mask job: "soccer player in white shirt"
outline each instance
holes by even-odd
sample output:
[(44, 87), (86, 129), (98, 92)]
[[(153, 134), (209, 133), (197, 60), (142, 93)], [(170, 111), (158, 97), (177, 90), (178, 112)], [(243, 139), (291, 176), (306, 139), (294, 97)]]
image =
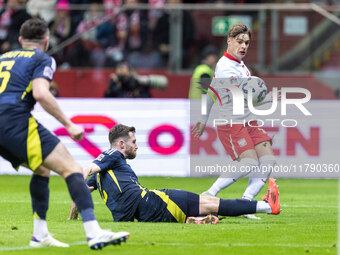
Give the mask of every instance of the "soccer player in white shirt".
[[(239, 165), (250, 166), (246, 169), (260, 169), (264, 166), (268, 169), (272, 169), (276, 163), (271, 145), (272, 141), (271, 137), (262, 129), (257, 127), (256, 121), (252, 121), (251, 126), (246, 124), (221, 125), (217, 127), (218, 136), (224, 147), (233, 160), (237, 160)], [(249, 29), (243, 24), (240, 23), (231, 27), (228, 32), (227, 49), (218, 62), (215, 71), (215, 79), (224, 78), (236, 78), (234, 79), (245, 78), (251, 76), (250, 72), (242, 60), (246, 54), (250, 43), (251, 33)], [(266, 182), (270, 174), (270, 170), (260, 176), (249, 178), (249, 182), (242, 198), (252, 200), (260, 191)], [(214, 196), (221, 190), (229, 186), (243, 176), (249, 174), (249, 172), (238, 172), (230, 178), (220, 176), (211, 187), (211, 188), (202, 194)], [(206, 123), (208, 119), (210, 110), (213, 104), (213, 100), (207, 96), (207, 114), (201, 121), (197, 122), (192, 131), (194, 137), (200, 137), (204, 131)], [(227, 90), (224, 89), (224, 95), (219, 94), (223, 102), (219, 112), (225, 116), (232, 116), (232, 104), (229, 99)], [(232, 117), (234, 122), (241, 122), (249, 120), (250, 112), (245, 106), (245, 114), (240, 117)], [(272, 101), (272, 93), (268, 93), (264, 102), (268, 102)], [(214, 88), (214, 82), (210, 85)]]

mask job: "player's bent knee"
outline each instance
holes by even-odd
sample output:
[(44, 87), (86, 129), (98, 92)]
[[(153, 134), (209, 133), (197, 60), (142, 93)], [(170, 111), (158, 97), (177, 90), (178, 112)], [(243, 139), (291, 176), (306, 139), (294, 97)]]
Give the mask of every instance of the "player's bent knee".
[(199, 214), (201, 215), (205, 215), (215, 213), (219, 212), (218, 211), (219, 203), (220, 199), (216, 197), (210, 196), (200, 196), (199, 209)]
[(41, 165), (34, 171), (35, 176), (36, 175), (39, 175), (45, 177), (49, 177), (50, 175), (50, 170), (47, 168)]
[(241, 153), (237, 160), (240, 162), (243, 159), (248, 158), (256, 160), (258, 160), (257, 154), (255, 149), (249, 149)]
[(264, 156), (267, 155), (274, 155), (273, 150), (271, 144), (271, 142), (269, 141), (265, 141), (263, 142), (262, 142), (256, 145), (255, 146), (256, 153), (259, 158)]

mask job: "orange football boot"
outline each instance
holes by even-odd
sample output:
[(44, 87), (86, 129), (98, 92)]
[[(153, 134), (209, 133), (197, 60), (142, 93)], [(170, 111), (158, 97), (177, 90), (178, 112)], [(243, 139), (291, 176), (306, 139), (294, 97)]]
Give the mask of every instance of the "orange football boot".
[(277, 184), (276, 183), (274, 178), (269, 178), (269, 183), (266, 197), (263, 199), (268, 202), (272, 210), (273, 211), (269, 214), (273, 214), (275, 215), (279, 214), (281, 210), (280, 209), (279, 193)]

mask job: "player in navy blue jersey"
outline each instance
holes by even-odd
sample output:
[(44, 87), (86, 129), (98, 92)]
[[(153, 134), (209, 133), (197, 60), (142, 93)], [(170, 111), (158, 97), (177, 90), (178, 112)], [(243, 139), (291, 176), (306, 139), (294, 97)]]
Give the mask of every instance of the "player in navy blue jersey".
[[(143, 222), (180, 222), (201, 223), (217, 223), (218, 218), (208, 214), (216, 214), (224, 216), (236, 216), (256, 212), (261, 213), (280, 214), (280, 206), (277, 186), (274, 179), (270, 178), (266, 201), (251, 201), (242, 199), (228, 200), (210, 196), (201, 196), (197, 194), (181, 190), (172, 189), (150, 190), (144, 187), (139, 183), (138, 178), (132, 168), (127, 164), (126, 159), (134, 159), (138, 148), (135, 135), (135, 128), (119, 124), (113, 127), (109, 133), (109, 140), (112, 148), (101, 153), (89, 166), (84, 169), (84, 176), (93, 175), (87, 182), (88, 186), (92, 190), (98, 189), (102, 198), (111, 212), (113, 217), (114, 221), (132, 221), (136, 219)], [(71, 205), (70, 219), (77, 219), (77, 211), (74, 204)]]
[(101, 230), (94, 216), (92, 198), (83, 178), (82, 169), (75, 161), (58, 138), (36, 121), (30, 112), (37, 100), (45, 110), (63, 124), (73, 139), (81, 141), (83, 134), (83, 129), (70, 121), (59, 108), (54, 96), (50, 93), (49, 88), (56, 66), (54, 59), (45, 53), (49, 44), (49, 30), (45, 21), (38, 19), (30, 19), (21, 26), (19, 39), (22, 49), (11, 51), (0, 56), (0, 155), (12, 163), (13, 167), (18, 169), (19, 165), (24, 165), (34, 172), (30, 185), (30, 190), (32, 201), (34, 231), (30, 246), (35, 247), (53, 246), (68, 247), (68, 245), (58, 241), (49, 234), (46, 221), (49, 199), (49, 181), (50, 169), (62, 176), (66, 181), (72, 199), (76, 202), (83, 220), (89, 247), (96, 250), (109, 244), (115, 244), (125, 240), (130, 235), (126, 232), (115, 233)]

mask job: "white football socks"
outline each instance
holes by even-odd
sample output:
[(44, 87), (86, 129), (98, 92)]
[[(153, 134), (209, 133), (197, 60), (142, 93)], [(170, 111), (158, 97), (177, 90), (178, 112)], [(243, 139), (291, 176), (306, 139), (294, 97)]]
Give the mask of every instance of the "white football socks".
[(46, 237), (47, 237), (48, 233), (47, 223), (46, 220), (38, 219), (34, 219), (33, 222), (33, 235), (36, 239), (40, 241), (41, 240)]
[[(252, 168), (258, 166), (258, 164), (257, 160), (249, 158), (243, 158), (245, 159), (241, 159), (238, 165), (238, 171), (234, 173), (232, 173), (233, 178), (225, 177), (224, 178), (222, 174), (210, 188), (208, 192), (214, 196), (223, 189), (227, 188), (229, 186), (235, 182), (240, 178), (250, 173)], [(241, 166), (246, 167), (241, 169)]]
[(271, 213), (272, 211), (272, 210), (268, 202), (264, 201), (258, 201), (256, 207), (256, 213)]
[(236, 182), (236, 179), (232, 178), (227, 178), (220, 176), (210, 188), (209, 187), (208, 193), (209, 193), (214, 196), (216, 196), (217, 193), (223, 189), (226, 188), (235, 182)]
[(83, 224), (87, 239), (88, 238), (93, 238), (101, 233), (102, 230), (99, 225), (97, 221), (98, 220), (90, 220), (92, 221), (83, 222)]
[(254, 178), (249, 178), (249, 179), (248, 185), (244, 193), (242, 198), (251, 200), (258, 194), (265, 184), (275, 165), (276, 165), (276, 161), (274, 156), (272, 155), (266, 155), (259, 158), (260, 173), (256, 173), (252, 174), (258, 177)]

